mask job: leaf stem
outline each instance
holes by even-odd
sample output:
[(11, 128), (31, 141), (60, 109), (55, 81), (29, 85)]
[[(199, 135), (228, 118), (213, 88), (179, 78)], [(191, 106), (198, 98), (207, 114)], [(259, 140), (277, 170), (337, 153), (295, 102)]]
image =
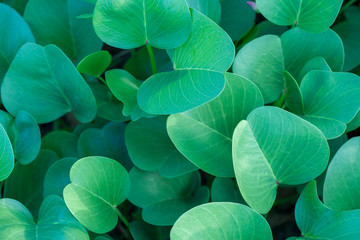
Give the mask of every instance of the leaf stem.
[(344, 5), (343, 6), (341, 9), (339, 13), (340, 14), (343, 12), (350, 6), (358, 0), (350, 0)]
[(123, 215), (117, 207), (115, 207), (115, 210), (119, 218), (124, 224), (129, 230), (129, 223), (128, 221)]
[(153, 74), (156, 74), (157, 72), (156, 62), (155, 59), (154, 54), (152, 48), (149, 44), (146, 44), (146, 45), (149, 55), (152, 68)]
[(282, 108), (285, 102), (286, 96), (286, 92), (284, 91), (277, 100), (274, 101), (273, 106), (277, 107)]
[(105, 79), (100, 76), (98, 76), (98, 79), (107, 86), (107, 84), (105, 80)]

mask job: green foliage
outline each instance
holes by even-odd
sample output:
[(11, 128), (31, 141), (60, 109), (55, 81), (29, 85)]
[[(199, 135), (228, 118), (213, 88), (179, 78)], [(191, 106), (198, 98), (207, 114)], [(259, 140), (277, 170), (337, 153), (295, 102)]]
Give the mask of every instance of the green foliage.
[[(360, 137), (360, 12), (359, 1), (325, 0), (53, 0), (0, 0), (0, 240), (63, 239), (175, 240), (190, 239), (199, 240), (244, 239), (249, 240), (302, 239), (358, 240), (360, 235)], [(285, 230), (280, 238), (277, 232), (292, 221), (300, 231), (291, 233)], [(286, 221), (282, 221), (281, 211), (286, 211)]]

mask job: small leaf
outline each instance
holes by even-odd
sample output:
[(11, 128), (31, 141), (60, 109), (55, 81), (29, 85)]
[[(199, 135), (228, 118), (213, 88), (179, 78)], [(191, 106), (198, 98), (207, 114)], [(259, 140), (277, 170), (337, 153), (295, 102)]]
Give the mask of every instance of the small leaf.
[(222, 202), (220, 203), (209, 203), (198, 206), (195, 207), (183, 214), (175, 223), (171, 231), (171, 240), (194, 240), (217, 239), (230, 240), (237, 239), (260, 240), (273, 240), (270, 227), (266, 221), (261, 215), (250, 208), (241, 204)]
[(118, 219), (116, 212), (117, 206), (125, 200), (128, 194), (130, 187), (130, 180), (126, 169), (117, 162), (111, 159), (103, 157), (87, 157), (79, 160), (71, 167), (70, 176), (71, 183), (64, 188), (64, 199), (67, 206), (76, 219), (88, 229), (93, 232), (101, 234), (110, 231), (116, 226)]
[(92, 121), (96, 113), (96, 106), (95, 99), (88, 85), (75, 68), (71, 62), (59, 48), (54, 45), (48, 45), (44, 47), (36, 44), (27, 43), (19, 50), (10, 67), (6, 75), (1, 89), (3, 102), (4, 106), (12, 115), (16, 115), (20, 110), (25, 110), (35, 118), (38, 123), (45, 123), (50, 122), (60, 117), (66, 113), (73, 111), (77, 119), (81, 122), (88, 122)]
[(322, 32), (329, 28), (334, 22), (340, 10), (343, 0), (300, 0), (302, 1), (294, 0), (257, 0), (256, 3), (261, 13), (270, 21), (276, 24), (284, 26), (293, 25), (310, 32)]
[(2, 181), (7, 178), (8, 178), (12, 171), (13, 171), (14, 165), (14, 154), (10, 140), (5, 130), (1, 124), (0, 125), (0, 132), (1, 138), (0, 145), (0, 149), (2, 149), (2, 153), (0, 155), (0, 181)]
[(98, 0), (94, 9), (93, 24), (97, 35), (106, 43), (111, 46), (119, 48), (128, 49), (136, 48), (146, 44), (162, 49), (174, 48), (179, 46), (184, 43), (189, 36), (191, 28), (191, 17), (185, 0), (135, 0), (122, 2), (120, 8), (118, 0)]
[(81, 73), (85, 73), (90, 75), (96, 77), (100, 76), (109, 66), (111, 62), (112, 58), (109, 52), (107, 51), (99, 51), (97, 52), (91, 53), (81, 60), (77, 66), (77, 70)]

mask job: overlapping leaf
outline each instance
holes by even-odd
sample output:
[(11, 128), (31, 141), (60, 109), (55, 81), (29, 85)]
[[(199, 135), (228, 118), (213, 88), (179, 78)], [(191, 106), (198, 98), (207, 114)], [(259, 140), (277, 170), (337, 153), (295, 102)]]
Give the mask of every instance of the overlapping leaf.
[(217, 98), (201, 106), (183, 113), (176, 114), (169, 117), (167, 124), (167, 128), (170, 138), (178, 149), (183, 154), (193, 163), (201, 169), (215, 176), (228, 177), (234, 177), (234, 172), (232, 162), (232, 157), (231, 148), (233, 131), (239, 121), (245, 118), (255, 108), (263, 105), (263, 101), (262, 96), (259, 90), (253, 83), (246, 79), (235, 74), (225, 73), (226, 83), (224, 90)]
[(260, 107), (251, 112), (246, 120), (241, 121), (236, 128), (233, 137), (233, 156), (234, 166), (237, 182), (241, 193), (247, 203), (253, 208), (261, 213), (267, 213), (271, 208), (274, 202), (276, 195), (276, 191), (279, 184), (296, 185), (301, 184), (313, 179), (321, 174), (326, 168), (329, 158), (330, 151), (325, 137), (320, 130), (315, 127), (311, 124), (295, 115), (275, 107)]
[(5, 107), (12, 115), (16, 115), (20, 110), (25, 110), (35, 118), (38, 123), (46, 123), (54, 120), (71, 111), (73, 111), (77, 119), (81, 122), (88, 122), (92, 121), (96, 113), (96, 106), (95, 99), (89, 87), (70, 61), (62, 51), (54, 45), (48, 45), (44, 47), (36, 44), (27, 43), (19, 50), (10, 67), (4, 79), (1, 90), (3, 103)]
[(5, 130), (1, 124), (0, 125), (0, 139), (1, 137), (0, 145), (0, 149), (2, 149), (2, 153), (0, 155), (0, 181), (4, 181), (2, 180), (7, 179), (13, 170), (14, 166), (14, 154), (10, 140)]

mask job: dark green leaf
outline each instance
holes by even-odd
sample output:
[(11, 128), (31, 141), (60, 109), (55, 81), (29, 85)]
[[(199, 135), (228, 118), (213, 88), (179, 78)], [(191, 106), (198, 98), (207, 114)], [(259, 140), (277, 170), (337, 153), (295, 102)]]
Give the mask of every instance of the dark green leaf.
[(43, 137), (42, 140), (41, 149), (46, 149), (54, 151), (60, 158), (69, 157), (73, 157), (77, 158), (79, 155), (77, 149), (77, 147), (78, 137), (73, 133), (61, 130), (57, 130), (59, 131), (55, 131), (51, 132)]
[(109, 52), (107, 51), (99, 51), (97, 52), (91, 53), (81, 60), (77, 66), (77, 70), (81, 73), (85, 73), (90, 75), (96, 77), (100, 76), (109, 66), (111, 62), (112, 58)]

